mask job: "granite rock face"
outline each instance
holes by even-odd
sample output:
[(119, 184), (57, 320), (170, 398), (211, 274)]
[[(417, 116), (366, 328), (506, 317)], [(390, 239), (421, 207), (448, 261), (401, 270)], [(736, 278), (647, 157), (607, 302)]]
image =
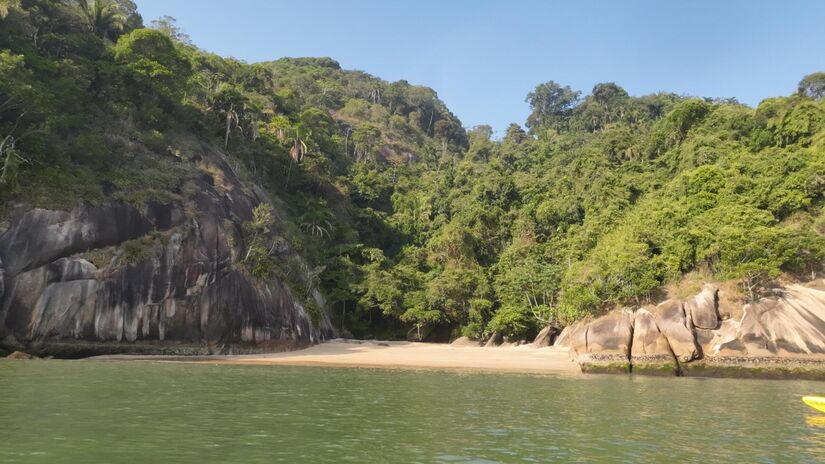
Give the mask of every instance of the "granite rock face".
[(722, 344), (721, 348), (753, 356), (779, 356), (794, 357), (816, 355), (825, 355), (825, 292), (799, 285), (793, 285), (780, 290), (775, 297), (765, 298), (744, 307), (744, 313), (735, 339)]
[(588, 325), (586, 336), (586, 344), (587, 352), (592, 353), (599, 353), (615, 355), (625, 358), (629, 358), (633, 337), (633, 325), (634, 321), (633, 312), (626, 310), (618, 310), (610, 313), (595, 320)]
[(554, 328), (550, 326), (546, 326), (539, 332), (532, 342), (532, 346), (537, 348), (550, 346), (553, 338), (555, 334)]
[(497, 332), (494, 332), (483, 345), (485, 347), (496, 347), (502, 345), (504, 341), (501, 334)]
[(687, 300), (684, 307), (685, 313), (689, 315), (694, 326), (698, 328), (707, 329), (716, 329), (719, 325), (718, 300), (718, 288), (712, 285), (705, 285), (700, 293)]
[(668, 300), (657, 305), (654, 313), (657, 325), (668, 341), (671, 350), (680, 362), (688, 362), (699, 357), (699, 350), (689, 321), (686, 316), (684, 309), (684, 304), (678, 300)]
[(451, 345), (459, 347), (476, 347), (480, 346), (480, 341), (473, 340), (466, 336), (463, 336), (458, 338), (451, 342)]
[[(706, 285), (699, 294), (685, 301), (667, 300), (654, 308), (620, 309), (592, 321), (580, 321), (566, 328), (559, 337), (557, 346), (568, 346), (584, 371), (615, 372), (615, 360), (627, 351), (631, 371), (643, 373), (661, 373), (674, 372), (678, 375), (711, 375), (757, 377), (825, 379), (825, 291), (801, 285), (794, 285), (774, 290), (774, 296), (745, 305), (741, 319), (719, 321), (717, 287)], [(629, 333), (631, 340), (626, 342)]]
[[(197, 345), (246, 343), (261, 345), (273, 349), (307, 345), (331, 337), (335, 333), (323, 309), (326, 304), (318, 291), (311, 286), (308, 268), (301, 258), (285, 245), (275, 252), (296, 278), (289, 284), (276, 278), (263, 280), (250, 276), (240, 264), (246, 244), (242, 223), (251, 219), (254, 206), (269, 200), (258, 189), (245, 187), (219, 155), (205, 146), (200, 157), (222, 176), (219, 189), (207, 173), (190, 181), (188, 202), (151, 203), (141, 210), (129, 204), (111, 201), (97, 206), (79, 204), (70, 212), (38, 209), (20, 209), (13, 214), (8, 228), (0, 237), (0, 340), (14, 340), (18, 346), (35, 346), (47, 353), (60, 355), (59, 348), (49, 348), (62, 341), (93, 345), (102, 342), (122, 343), (126, 351), (131, 342), (186, 343)], [(295, 284), (305, 286), (306, 300), (295, 298)], [(313, 318), (305, 307), (307, 300), (318, 310)]]
[(634, 319), (634, 329), (631, 350), (631, 359), (638, 358), (658, 356), (663, 356), (671, 359), (672, 355), (667, 339), (659, 329), (654, 316), (647, 308), (640, 308), (635, 312)]

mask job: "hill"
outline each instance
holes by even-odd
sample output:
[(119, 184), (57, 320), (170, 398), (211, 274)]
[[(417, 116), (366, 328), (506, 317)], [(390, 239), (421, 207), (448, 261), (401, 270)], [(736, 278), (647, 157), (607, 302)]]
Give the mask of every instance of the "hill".
[(587, 315), (655, 301), (668, 291), (696, 291), (704, 281), (735, 280), (741, 300), (755, 300), (775, 281), (808, 280), (821, 274), (824, 257), (825, 113), (822, 73), (806, 76), (795, 95), (767, 99), (754, 109), (733, 101), (660, 94), (633, 97), (615, 83), (597, 84), (587, 96), (550, 80), (526, 96), (532, 110), (525, 129), (514, 123), (501, 140), (493, 140), (488, 125), (465, 129), (432, 89), (346, 70), (331, 58), (289, 58), (251, 64), (201, 51), (167, 18), (145, 26), (132, 2), (23, 0), (0, 3), (0, 185), (3, 222), (0, 250), (4, 273), (2, 330), (16, 341), (152, 342), (207, 343), (209, 351), (244, 343), (310, 343), (342, 331), (365, 337), (447, 340), (462, 335), (481, 339), (495, 333), (521, 339), (548, 325), (558, 330)]

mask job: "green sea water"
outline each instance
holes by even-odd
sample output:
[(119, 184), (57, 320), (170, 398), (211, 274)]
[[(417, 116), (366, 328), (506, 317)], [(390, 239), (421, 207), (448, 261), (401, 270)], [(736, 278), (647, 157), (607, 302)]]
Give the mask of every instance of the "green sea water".
[(814, 382), (600, 376), (567, 377), (500, 374), (466, 374), (362, 369), (76, 361), (0, 361), (0, 463), (160, 463), (435, 462), (452, 463), (475, 462), (825, 462), (825, 416), (808, 409), (798, 398), (806, 394), (825, 394), (825, 383)]

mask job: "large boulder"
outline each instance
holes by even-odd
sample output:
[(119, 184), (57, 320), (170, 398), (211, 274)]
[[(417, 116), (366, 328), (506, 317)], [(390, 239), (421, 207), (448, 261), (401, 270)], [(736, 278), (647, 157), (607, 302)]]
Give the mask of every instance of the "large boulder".
[[(53, 262), (16, 275), (8, 280), (8, 291), (0, 306), (0, 321), (5, 321), (5, 327), (12, 332), (25, 337), (33, 337), (43, 332), (38, 323), (45, 312), (58, 311), (54, 314), (46, 314), (46, 318), (63, 317), (71, 318), (69, 308), (65, 307), (60, 310), (56, 309), (67, 300), (59, 299), (66, 296), (66, 292), (54, 290), (47, 292), (51, 285), (81, 280), (94, 282), (97, 268), (87, 260), (75, 258), (61, 258)], [(79, 296), (83, 298), (93, 298), (95, 293), (86, 285)], [(76, 337), (79, 330), (74, 326), (67, 334)], [(62, 289), (69, 289), (72, 285), (62, 285)], [(75, 300), (75, 304), (89, 305), (86, 303), (80, 303)], [(58, 297), (58, 300), (50, 301), (52, 297)]]
[(545, 347), (550, 346), (555, 332), (554, 328), (550, 326), (547, 326), (540, 331), (534, 339), (531, 345), (538, 348), (541, 347)]
[[(70, 212), (49, 210), (36, 208), (18, 214), (13, 219), (10, 228), (0, 238), (0, 256), (5, 264), (6, 272), (12, 275), (50, 263), (57, 259), (91, 249), (120, 244), (125, 241), (139, 237), (155, 229), (155, 218), (142, 214), (136, 207), (123, 203), (113, 202), (97, 206), (92, 206), (81, 203)], [(176, 212), (174, 220), (179, 223), (183, 220), (182, 206), (176, 205), (168, 207)], [(177, 225), (171, 221), (167, 225)]]
[(494, 332), (488, 339), (484, 345), (484, 347), (495, 347), (500, 346), (503, 342), (503, 338), (501, 334), (497, 332)]
[(573, 325), (568, 325), (562, 329), (561, 333), (557, 336), (553, 344), (554, 347), (570, 348), (570, 336)]
[(635, 312), (631, 356), (634, 358), (657, 356), (665, 356), (670, 359), (672, 355), (666, 338), (659, 329), (654, 316), (647, 308), (640, 308)]
[(568, 337), (569, 337), (569, 345), (571, 349), (571, 352), (577, 355), (588, 353), (587, 337), (589, 329), (589, 321), (581, 320), (571, 326)]
[(667, 340), (671, 350), (674, 354), (679, 362), (685, 363), (694, 360), (700, 356), (700, 352), (691, 328), (685, 315), (683, 303), (679, 300), (671, 299), (657, 305), (655, 312), (655, 320), (658, 327)]
[(700, 293), (688, 299), (684, 305), (684, 310), (691, 320), (694, 327), (705, 329), (716, 329), (719, 323), (718, 302), (718, 288), (713, 285), (705, 284)]
[(619, 311), (614, 311), (590, 322), (581, 321), (571, 332), (571, 348), (583, 372), (628, 372), (630, 368), (629, 358), (633, 331), (633, 312), (624, 309)]
[(480, 346), (480, 342), (473, 340), (466, 336), (462, 336), (451, 342), (451, 346), (464, 347), (476, 347)]
[(593, 321), (589, 325), (587, 333), (587, 352), (594, 353), (621, 355), (625, 357), (629, 357), (633, 336), (633, 313), (625, 309), (618, 311), (614, 311)]
[(652, 375), (671, 375), (680, 369), (671, 351), (666, 338), (659, 329), (654, 316), (652, 312), (645, 308), (641, 308), (636, 311), (634, 318), (634, 326), (630, 360), (633, 372)]
[(793, 357), (825, 354), (825, 291), (818, 290), (797, 285), (792, 285), (783, 290), (778, 297), (764, 298), (757, 302), (746, 305), (736, 340), (724, 345), (725, 348), (744, 350), (749, 356), (773, 356), (777, 355)]
[(735, 342), (740, 328), (740, 321), (729, 319), (721, 322), (718, 328), (714, 330), (701, 329), (697, 329), (697, 340), (700, 344), (704, 356), (738, 356), (743, 354), (742, 350), (738, 348)]

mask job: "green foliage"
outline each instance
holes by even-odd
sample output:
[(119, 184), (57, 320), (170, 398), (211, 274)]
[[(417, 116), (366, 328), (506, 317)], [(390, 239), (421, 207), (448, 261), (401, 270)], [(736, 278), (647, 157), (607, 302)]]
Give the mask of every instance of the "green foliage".
[(539, 85), (527, 95), (526, 102), (530, 105), (532, 112), (527, 121), (527, 126), (532, 130), (542, 127), (552, 127), (557, 129), (568, 120), (568, 116), (578, 102), (581, 93), (573, 90), (568, 86), (562, 86), (552, 81), (550, 81)]
[[(433, 90), (403, 81), (387, 82), (362, 72), (347, 71), (331, 58), (288, 58), (252, 65), (197, 50), (169, 16), (152, 23), (155, 29), (144, 29), (131, 0), (66, 1), (0, 1), (0, 194), (4, 203), (69, 209), (79, 202), (125, 201), (140, 207), (175, 200), (191, 206), (199, 177), (207, 174), (228, 196), (235, 187), (266, 191), (273, 202), (261, 202), (235, 239), (242, 267), (257, 278), (286, 280), (318, 321), (321, 309), (310, 303), (309, 288), (318, 288), (340, 315), (335, 322), (359, 335), (432, 339), (460, 333), (479, 339), (493, 332), (525, 339), (545, 325), (557, 327), (617, 305), (639, 304), (656, 298), (662, 287), (696, 271), (720, 279), (739, 279), (751, 298), (784, 272), (807, 278), (820, 277), (825, 256), (825, 108), (822, 72), (804, 77), (795, 96), (766, 99), (755, 109), (731, 101), (679, 97), (668, 92), (635, 97), (613, 82), (595, 84), (589, 96), (549, 80), (526, 96), (532, 110), (525, 127), (512, 123), (501, 140), (493, 140), (489, 125), (466, 131)], [(198, 159), (209, 146), (224, 148), (227, 162), (243, 182), (241, 187)], [(142, 260), (153, 243), (127, 243), (127, 259)], [(295, 252), (307, 261), (299, 265), (283, 256)]]
[(272, 255), (272, 239), (271, 235), (274, 222), (273, 210), (270, 204), (262, 203), (254, 208), (252, 219), (243, 223), (246, 245), (246, 251), (242, 262), (253, 276), (262, 279), (269, 279), (275, 275), (277, 268)]
[(69, 154), (74, 161), (83, 164), (92, 164), (105, 162), (110, 154), (109, 148), (104, 138), (100, 134), (86, 133), (82, 133), (73, 139), (70, 143), (69, 150)]
[(168, 124), (173, 110), (173, 103), (179, 99), (185, 91), (188, 78), (191, 72), (191, 64), (178, 49), (170, 38), (162, 32), (150, 29), (138, 29), (121, 37), (112, 49), (116, 62), (123, 65), (124, 73), (131, 91), (131, 98), (141, 110), (141, 119), (147, 122), (149, 126), (158, 128)]
[(798, 88), (798, 94), (817, 100), (822, 100), (825, 95), (825, 72), (817, 72), (805, 76), (799, 83)]
[(159, 246), (166, 244), (168, 238), (160, 232), (152, 232), (136, 239), (130, 240), (125, 242), (121, 245), (122, 251), (122, 258), (128, 264), (136, 264), (151, 257)]
[(498, 333), (506, 337), (521, 338), (528, 336), (530, 332), (535, 330), (535, 321), (531, 316), (527, 307), (520, 305), (503, 305), (495, 314), (487, 325), (487, 331), (490, 333)]

